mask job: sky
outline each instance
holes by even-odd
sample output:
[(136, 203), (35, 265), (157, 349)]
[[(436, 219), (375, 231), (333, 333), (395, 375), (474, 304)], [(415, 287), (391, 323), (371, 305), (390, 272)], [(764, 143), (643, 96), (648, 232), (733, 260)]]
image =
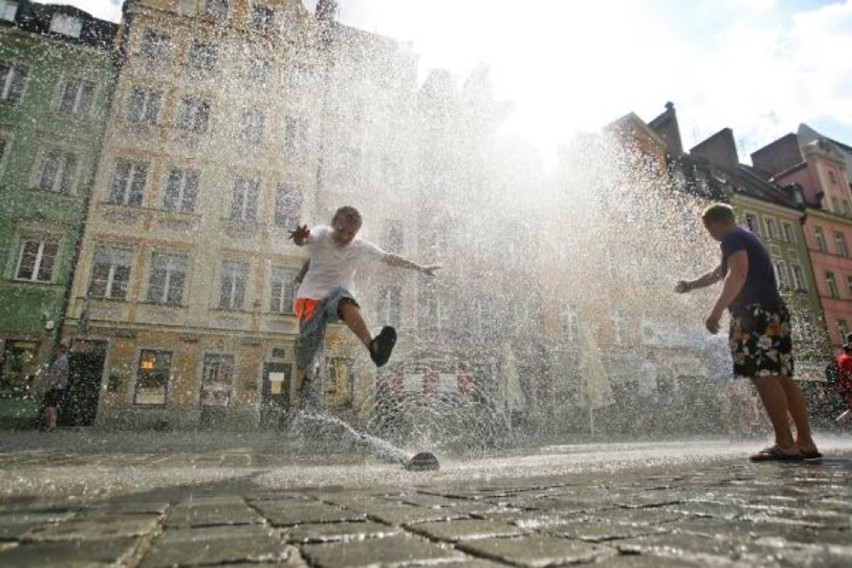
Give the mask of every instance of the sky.
[[(433, 67), (452, 70), (460, 83), (477, 64), (484, 63), (491, 69), (497, 98), (513, 102), (515, 110), (503, 130), (528, 140), (540, 149), (546, 161), (556, 155), (556, 148), (579, 132), (597, 132), (608, 123), (632, 111), (647, 122), (664, 111), (668, 100), (675, 105), (684, 146), (687, 150), (727, 126), (733, 130), (742, 163), (750, 163), (749, 153), (796, 129), (803, 122), (828, 136), (852, 146), (852, 0), (541, 0), (534, 2), (501, 0), (338, 0), (340, 22), (409, 43), (419, 57), (421, 78)], [(100, 18), (119, 21), (122, 0), (55, 0), (51, 3), (72, 4)], [(317, 0), (301, 0), (311, 12)]]

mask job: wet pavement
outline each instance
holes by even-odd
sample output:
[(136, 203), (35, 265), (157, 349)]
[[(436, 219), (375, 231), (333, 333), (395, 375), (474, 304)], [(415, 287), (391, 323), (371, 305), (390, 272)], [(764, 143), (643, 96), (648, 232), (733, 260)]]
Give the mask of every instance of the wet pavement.
[(553, 445), (532, 450), (461, 456), (439, 455), (441, 471), (409, 473), (398, 464), (383, 463), (367, 452), (325, 447), (272, 434), (111, 433), (85, 430), (53, 433), (2, 432), (0, 450), (0, 566), (467, 566), (596, 564), (614, 566), (852, 566), (852, 436), (818, 438), (826, 457), (819, 463), (749, 463), (744, 456), (761, 446), (759, 441), (693, 440), (629, 443)]

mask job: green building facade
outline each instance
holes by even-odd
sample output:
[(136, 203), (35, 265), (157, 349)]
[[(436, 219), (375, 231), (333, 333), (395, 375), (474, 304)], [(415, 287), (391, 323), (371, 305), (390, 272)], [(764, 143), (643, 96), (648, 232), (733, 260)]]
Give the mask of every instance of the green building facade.
[(40, 381), (38, 371), (50, 358), (63, 315), (94, 171), (114, 81), (114, 65), (111, 48), (118, 27), (70, 6), (41, 5), (25, 1), (0, 0), (0, 191), (0, 385), (13, 388)]

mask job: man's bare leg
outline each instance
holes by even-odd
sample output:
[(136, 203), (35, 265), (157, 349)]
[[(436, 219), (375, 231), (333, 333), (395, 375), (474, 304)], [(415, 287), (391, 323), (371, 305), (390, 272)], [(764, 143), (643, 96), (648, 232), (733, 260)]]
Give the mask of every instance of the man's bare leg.
[(787, 396), (778, 376), (751, 378), (757, 390), (774, 430), (775, 438), (775, 446), (782, 451), (792, 454), (800, 451), (794, 440), (789, 424)]
[(800, 387), (791, 377), (785, 376), (779, 378), (779, 382), (785, 394), (789, 413), (792, 418), (796, 428), (796, 435), (795, 440), (799, 449), (806, 452), (815, 451), (817, 448), (812, 436), (809, 421), (809, 413), (806, 400)]
[(341, 301), (338, 308), (339, 314), (348, 327), (368, 349), (372, 340), (372, 337), (365, 321), (358, 306), (351, 302)]

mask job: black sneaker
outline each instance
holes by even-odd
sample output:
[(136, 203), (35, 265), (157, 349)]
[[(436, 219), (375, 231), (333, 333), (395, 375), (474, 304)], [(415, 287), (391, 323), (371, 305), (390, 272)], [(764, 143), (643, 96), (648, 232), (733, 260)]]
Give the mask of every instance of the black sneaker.
[(369, 350), (372, 361), (379, 367), (383, 366), (389, 359), (396, 341), (396, 332), (394, 328), (389, 326), (384, 326), (379, 335), (372, 340), (369, 345)]

